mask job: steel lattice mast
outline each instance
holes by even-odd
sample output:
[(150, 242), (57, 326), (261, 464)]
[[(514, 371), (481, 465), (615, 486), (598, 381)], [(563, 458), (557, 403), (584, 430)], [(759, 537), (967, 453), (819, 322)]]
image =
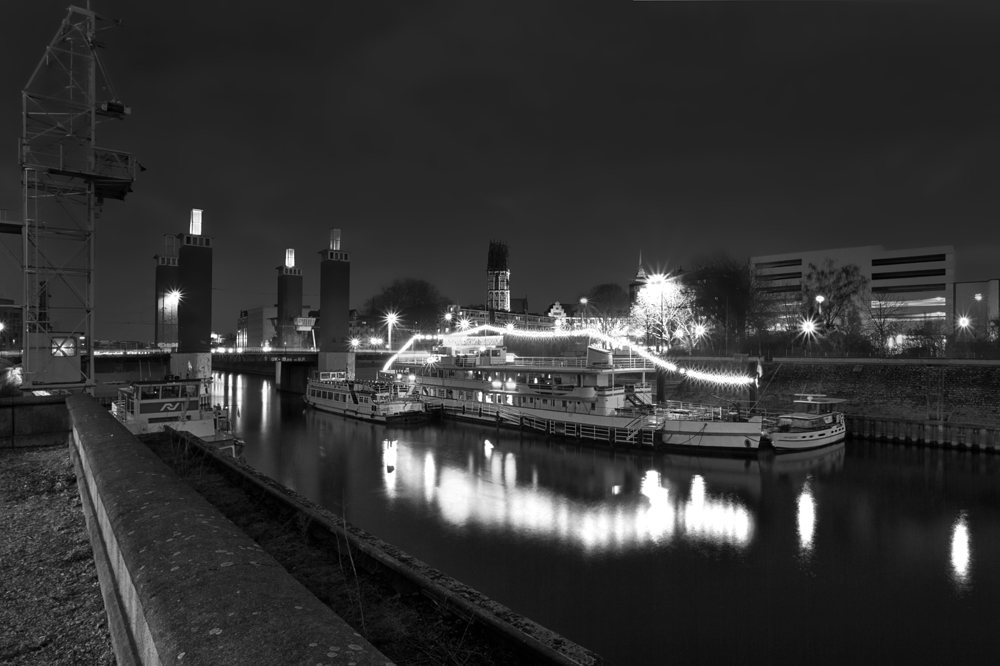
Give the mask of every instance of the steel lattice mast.
[(97, 32), (118, 25), (106, 21), (88, 9), (71, 7), (22, 93), (22, 132), (19, 151), (23, 190), (22, 268), (23, 272), (23, 389), (88, 389), (94, 385), (93, 356), (85, 367), (80, 357), (93, 342), (95, 314), (95, 223), (105, 199), (123, 200), (131, 190), (137, 164), (129, 154), (96, 146), (96, 127), (101, 121), (122, 119), (131, 111), (117, 97), (98, 55)]

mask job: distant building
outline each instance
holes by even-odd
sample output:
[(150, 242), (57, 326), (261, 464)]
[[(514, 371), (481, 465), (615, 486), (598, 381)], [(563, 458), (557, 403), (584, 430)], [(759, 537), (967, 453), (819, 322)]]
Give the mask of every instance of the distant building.
[(258, 348), (269, 346), (276, 341), (276, 334), (274, 322), (277, 317), (277, 306), (262, 306), (240, 311), (237, 329), (237, 337), (236, 346), (240, 348)]
[[(821, 269), (829, 258), (837, 268), (854, 263), (858, 266), (862, 275), (868, 279), (869, 291), (863, 296), (867, 300), (891, 304), (894, 311), (893, 319), (913, 323), (928, 321), (951, 325), (955, 316), (955, 302), (954, 275), (955, 255), (953, 246), (937, 246), (887, 251), (882, 245), (873, 245), (753, 257), (749, 260), (763, 286), (762, 291), (769, 296), (774, 308), (791, 312), (793, 305), (801, 301), (802, 285), (812, 263)], [(792, 327), (792, 322), (786, 322), (786, 326)]]
[(976, 337), (995, 337), (997, 333), (995, 323), (1000, 316), (1000, 280), (994, 279), (978, 282), (955, 282), (954, 287), (954, 304), (957, 330), (964, 330)]
[(0, 350), (8, 350), (21, 349), (22, 343), (22, 331), (23, 327), (22, 310), (20, 306), (15, 306), (13, 299), (0, 298), (0, 323), (4, 324), (0, 332)]
[(507, 312), (491, 311), (478, 306), (460, 306), (456, 304), (448, 306), (445, 323), (441, 332), (453, 332), (488, 324), (492, 322), (494, 326), (503, 327), (511, 325), (520, 330), (552, 331), (555, 327), (555, 319), (547, 315), (530, 314), (521, 312)]
[(510, 292), (510, 271), (508, 265), (508, 248), (506, 244), (500, 241), (490, 241), (487, 265), (487, 288), (486, 309), (490, 311), (507, 312), (511, 311)]
[(154, 344), (159, 347), (169, 349), (176, 349), (178, 342), (178, 309), (180, 298), (180, 281), (178, 261), (179, 237), (175, 235), (164, 235), (164, 254), (153, 255), (156, 263), (154, 290), (155, 305), (154, 314)]
[(642, 265), (640, 255), (640, 262), (635, 276), (628, 286), (629, 300), (630, 307), (635, 305), (640, 291), (646, 284), (648, 277)]

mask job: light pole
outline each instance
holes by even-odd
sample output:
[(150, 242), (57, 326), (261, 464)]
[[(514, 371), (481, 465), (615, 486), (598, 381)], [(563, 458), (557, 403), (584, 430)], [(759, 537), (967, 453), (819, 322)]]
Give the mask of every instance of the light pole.
[(584, 315), (582, 321), (582, 327), (587, 329), (588, 310), (588, 306), (589, 300), (585, 297), (580, 297), (579, 302), (583, 307), (584, 311)]
[(398, 321), (399, 317), (397, 313), (393, 312), (386, 313), (385, 319), (388, 329), (388, 345), (387, 347), (390, 351), (392, 348), (392, 330)]
[(818, 305), (818, 313), (820, 318), (822, 319), (822, 305), (826, 298), (822, 295), (816, 295), (815, 300)]

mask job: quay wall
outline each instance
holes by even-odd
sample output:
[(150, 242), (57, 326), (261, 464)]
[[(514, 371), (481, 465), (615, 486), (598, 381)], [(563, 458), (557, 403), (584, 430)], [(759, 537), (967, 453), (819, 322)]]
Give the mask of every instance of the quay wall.
[(69, 442), (118, 663), (122, 665), (227, 664), (328, 663), (332, 645), (359, 665), (386, 664), (388, 660), (285, 571), (283, 567), (192, 489), (88, 395), (76, 395), (65, 399), (72, 431)]
[[(1000, 427), (1000, 360), (908, 359), (775, 358), (762, 363), (764, 371), (757, 394), (759, 406), (769, 411), (782, 411), (791, 408), (795, 393), (817, 393), (846, 399), (842, 410), (850, 415), (895, 419), (950, 421)], [(758, 359), (750, 357), (744, 360), (708, 358), (680, 358), (675, 361), (683, 367), (756, 373)], [(715, 396), (739, 398), (741, 394), (686, 380), (666, 396), (671, 399), (716, 402)]]
[(70, 430), (69, 419), (66, 407), (66, 396), (20, 396), (22, 397), (0, 398), (0, 448), (43, 446), (48, 446), (65, 443)]

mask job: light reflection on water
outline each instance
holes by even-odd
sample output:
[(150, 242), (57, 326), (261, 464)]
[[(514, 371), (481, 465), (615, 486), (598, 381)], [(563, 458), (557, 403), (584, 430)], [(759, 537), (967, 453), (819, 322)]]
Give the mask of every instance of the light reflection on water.
[(797, 500), (797, 523), (799, 538), (800, 548), (803, 554), (807, 555), (812, 551), (814, 534), (816, 526), (816, 504), (811, 491), (808, 477)]
[(752, 541), (754, 519), (741, 499), (718, 495), (710, 491), (703, 476), (696, 474), (690, 477), (686, 498), (679, 488), (652, 469), (646, 470), (637, 493), (624, 494), (608, 487), (609, 499), (599, 501), (579, 501), (538, 483), (537, 469), (532, 471), (530, 484), (518, 479), (518, 454), (499, 450), (487, 439), (483, 447), (484, 455), (479, 465), (471, 458), (469, 468), (438, 458), (437, 451), (414, 446), (400, 439), (393, 446), (383, 442), (382, 468), (386, 495), (394, 501), (420, 498), (438, 511), (441, 518), (454, 527), (463, 528), (471, 525), (523, 536), (529, 535), (575, 545), (587, 552), (596, 552), (610, 548), (621, 550), (668, 542), (675, 538), (744, 547)]
[(968, 586), (971, 557), (970, 538), (965, 514), (961, 513), (956, 521), (952, 531), (951, 546), (951, 563), (955, 582), (959, 589), (963, 590)]
[[(527, 433), (452, 423), (405, 429), (387, 428), (303, 409), (301, 396), (274, 393), (272, 381), (232, 374), (215, 387), (243, 409), (237, 425), (247, 441), (246, 458), (254, 466), (338, 514), (346, 503), (351, 522), (619, 664), (706, 663), (831, 664), (866, 662), (925, 663), (930, 660), (988, 663), (996, 644), (980, 628), (1000, 596), (1000, 571), (985, 564), (1000, 558), (1000, 457), (859, 442), (809, 453), (745, 459), (705, 458), (682, 455), (639, 456), (589, 449)], [(720, 630), (720, 608), (734, 620)]]

